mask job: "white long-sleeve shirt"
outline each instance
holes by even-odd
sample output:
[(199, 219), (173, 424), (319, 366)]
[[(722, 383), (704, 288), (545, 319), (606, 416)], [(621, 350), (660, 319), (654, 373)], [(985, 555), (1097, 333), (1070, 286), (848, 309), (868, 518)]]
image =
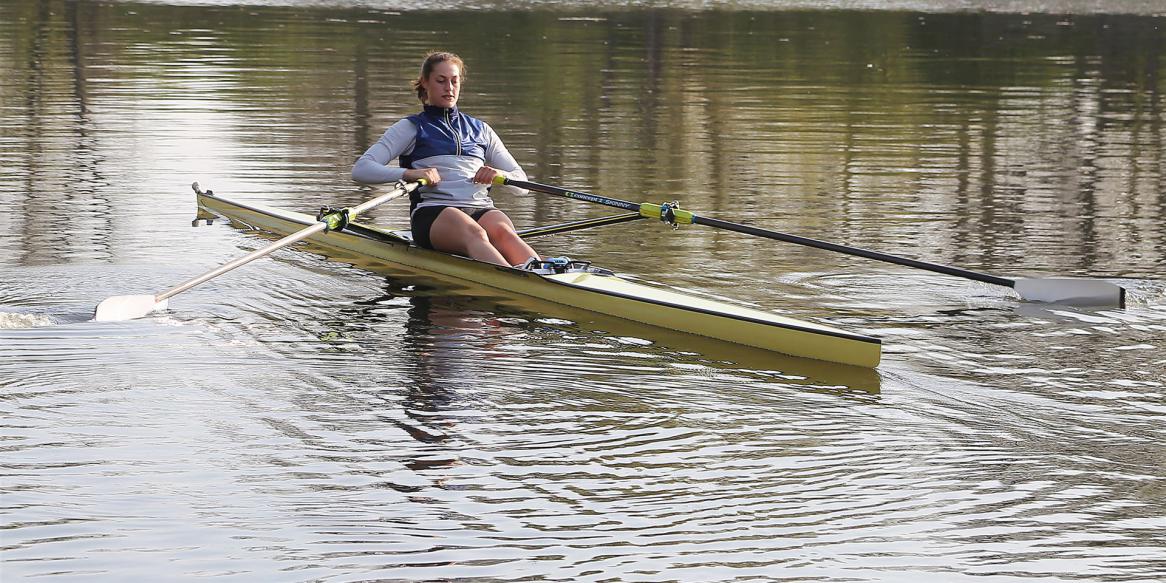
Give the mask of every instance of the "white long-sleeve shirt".
[[(421, 199), (414, 209), (426, 206), (454, 206), (466, 208), (493, 208), (489, 185), (472, 183), (472, 178), (480, 167), (486, 164), (513, 179), (524, 180), (528, 177), (489, 125), (460, 112), (427, 106), (422, 114), (403, 119), (394, 124), (357, 160), (352, 169), (352, 176), (355, 181), (369, 184), (394, 182), (403, 178), (406, 168), (388, 165), (398, 157), (412, 168), (436, 168), (442, 178), (437, 186), (420, 188)], [(525, 190), (511, 186), (493, 186), (515, 194), (526, 194)], [(424, 143), (418, 148), (419, 136)]]

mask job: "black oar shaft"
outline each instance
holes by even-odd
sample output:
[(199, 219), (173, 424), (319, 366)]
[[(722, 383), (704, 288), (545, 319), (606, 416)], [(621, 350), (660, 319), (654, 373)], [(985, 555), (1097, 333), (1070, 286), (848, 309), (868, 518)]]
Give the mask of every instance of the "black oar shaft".
[(526, 181), (501, 178), (498, 183), (529, 190), (600, 204), (637, 212), (641, 211), (641, 204), (594, 194), (590, 193), (571, 190), (555, 186)]
[(1011, 287), (1015, 284), (1014, 280), (948, 266), (926, 262), (865, 249), (838, 244), (754, 227), (702, 216), (693, 215), (693, 223), (796, 244), (818, 248), (891, 263), (979, 281), (986, 283)]
[(680, 209), (676, 203), (638, 203), (532, 182), (511, 180), (500, 176), (494, 180), (499, 184), (507, 184), (526, 189), (638, 212), (644, 218), (658, 218), (672, 224), (697, 224), (871, 259), (1011, 288), (1025, 300), (1087, 306), (1109, 306), (1124, 307), (1126, 291), (1118, 285), (1102, 281), (1065, 278), (1028, 278), (1012, 279), (888, 254), (754, 227), (696, 215), (689, 211)]
[(528, 228), (516, 232), (519, 236), (524, 238), (558, 234), (576, 230), (621, 223), (647, 218), (636, 212), (630, 212), (624, 214), (569, 222), (539, 227)]
[[(1015, 287), (1015, 280), (1000, 277), (974, 271), (897, 256), (866, 249), (848, 246), (784, 233), (702, 216), (687, 212), (684, 216), (691, 216), (691, 223), (807, 246), (930, 271), (1007, 287)], [(533, 182), (506, 179), (504, 183), (516, 187), (619, 208), (646, 213), (648, 207), (653, 211), (659, 211), (658, 205), (649, 205)]]

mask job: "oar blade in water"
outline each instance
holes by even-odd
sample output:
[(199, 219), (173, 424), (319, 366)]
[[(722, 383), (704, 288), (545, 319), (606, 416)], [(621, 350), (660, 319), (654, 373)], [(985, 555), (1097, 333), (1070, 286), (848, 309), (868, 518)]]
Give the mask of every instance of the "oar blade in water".
[(1124, 307), (1125, 301), (1125, 289), (1112, 283), (1100, 280), (1060, 278), (1015, 279), (1014, 288), (1025, 300), (1081, 306), (1101, 306)]
[(156, 295), (135, 295), (113, 296), (102, 301), (95, 309), (94, 321), (118, 321), (134, 319), (143, 317), (152, 312), (166, 307), (166, 299), (160, 302), (156, 301)]

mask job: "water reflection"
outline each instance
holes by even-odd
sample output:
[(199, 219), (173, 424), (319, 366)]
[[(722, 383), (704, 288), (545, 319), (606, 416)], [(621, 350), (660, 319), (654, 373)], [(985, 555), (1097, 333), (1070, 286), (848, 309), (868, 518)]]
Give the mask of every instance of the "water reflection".
[[(1139, 251), (1161, 245), (1162, 66), (1156, 50), (1160, 18), (1119, 15), (1088, 16), (878, 13), (615, 11), (579, 20), (538, 10), (516, 17), (490, 12), (445, 14), (439, 31), (450, 32), (467, 19), (482, 24), (449, 40), (470, 59), (482, 52), (467, 106), (505, 130), (507, 142), (535, 177), (620, 195), (632, 184), (639, 199), (680, 198), (693, 208), (785, 228), (792, 217), (812, 234), (850, 244), (878, 241), (888, 253), (935, 248), (937, 261), (979, 268), (1003, 267), (1036, 274), (1131, 275), (1156, 273), (1161, 260)], [(6, 8), (15, 23), (37, 32), (17, 46), (10, 66), (27, 80), (4, 91), (23, 107), (3, 120), (33, 156), (11, 158), (10, 186), (30, 195), (3, 204), (20, 206), (21, 262), (51, 261), (47, 250), (67, 246), (75, 260), (108, 259), (166, 235), (154, 225), (159, 208), (178, 208), (175, 185), (195, 178), (233, 192), (279, 202), (351, 203), (365, 194), (338, 174), (387, 122), (412, 110), (405, 84), (433, 22), (426, 14), (344, 10), (325, 18), (307, 9), (269, 8), (257, 22), (229, 8), (62, 4), (23, 2)], [(625, 253), (629, 264), (642, 250), (672, 247), (694, 258), (744, 245), (722, 234), (699, 234), (668, 244), (657, 231), (626, 252), (600, 240), (589, 243), (596, 252)], [(504, 202), (523, 222), (556, 221), (592, 210), (535, 198)], [(54, 203), (70, 207), (69, 238), (33, 228), (38, 210)], [(166, 129), (157, 136), (122, 139), (120, 129), (136, 123)], [(125, 22), (120, 36), (96, 23)], [(298, 55), (294, 66), (279, 66), (283, 55)], [(142, 189), (150, 198), (122, 195)]]
[[(937, 2), (876, 3), (913, 11), (824, 11), (795, 1), (706, 10), (687, 2), (640, 7), (535, 1), (514, 5), (414, 4), (105, 2), (0, 1), (0, 244), (0, 316), (20, 326), (0, 329), (0, 430), (3, 434), (4, 576), (98, 580), (200, 577), (344, 579), (529, 578), (758, 579), (1154, 579), (1162, 570), (1162, 340), (1166, 333), (1162, 21), (1160, 2), (1030, 4), (1008, 1), (953, 14)], [(302, 211), (369, 198), (345, 170), (386, 125), (416, 107), (406, 86), (420, 54), (436, 46), (458, 51), (472, 67), (466, 110), (491, 122), (534, 178), (634, 200), (673, 200), (720, 218), (1005, 275), (1086, 275), (1116, 278), (1133, 293), (1126, 311), (1022, 305), (1004, 290), (720, 232), (639, 222), (546, 238), (546, 252), (584, 257), (622, 272), (880, 336), (888, 354), (879, 372), (866, 377), (443, 282), (311, 248), (288, 251), (175, 298), (168, 313), (118, 325), (84, 322), (100, 297), (161, 290), (267, 242), (255, 234), (216, 225), (189, 232), (192, 181), (244, 199)], [(522, 227), (599, 216), (607, 209), (534, 196), (499, 201)], [(405, 209), (389, 205), (370, 217), (385, 226), (403, 226)]]
[[(403, 308), (399, 300), (408, 300), (407, 319), (401, 337), (393, 339), (394, 348), (402, 354), (411, 372), (400, 406), (408, 420), (394, 419), (393, 423), (418, 442), (436, 446), (450, 440), (449, 432), (455, 430), (456, 420), (445, 413), (458, 408), (456, 387), (472, 385), (475, 359), (458, 338), (460, 329), (473, 329), (471, 318), (463, 311), (451, 310), (442, 306), (444, 295), (427, 295), (429, 289), (417, 295), (416, 289), (404, 289), (389, 280), (388, 294), (354, 303), (353, 308), (344, 311), (346, 317), (354, 319), (351, 325), (362, 329), (381, 318), (386, 306), (393, 306), (389, 313), (398, 312)], [(430, 454), (407, 461), (406, 466), (415, 472), (450, 467), (460, 463), (456, 456), (434, 456)]]

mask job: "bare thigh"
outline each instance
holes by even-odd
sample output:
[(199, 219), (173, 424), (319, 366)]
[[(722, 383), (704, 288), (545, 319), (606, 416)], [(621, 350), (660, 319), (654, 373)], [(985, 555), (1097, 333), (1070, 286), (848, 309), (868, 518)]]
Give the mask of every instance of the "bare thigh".
[(457, 208), (449, 207), (443, 210), (434, 221), (430, 229), (430, 240), (434, 248), (442, 251), (462, 254), (466, 253), (479, 243), (488, 241), (485, 229), (473, 220), (469, 215)]

